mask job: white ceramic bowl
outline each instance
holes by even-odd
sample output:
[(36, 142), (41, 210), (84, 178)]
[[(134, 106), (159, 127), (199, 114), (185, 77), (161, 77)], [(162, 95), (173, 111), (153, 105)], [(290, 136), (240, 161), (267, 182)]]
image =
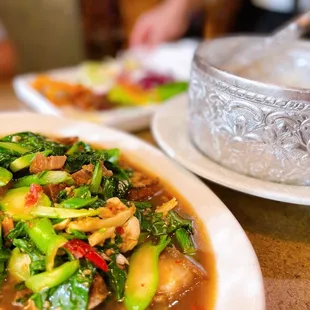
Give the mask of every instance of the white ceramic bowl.
[(217, 283), (215, 310), (265, 310), (265, 303), (263, 281), (258, 261), (254, 251), (246, 235), (234, 217), (221, 201), (200, 181), (193, 175), (171, 161), (157, 149), (132, 136), (113, 129), (103, 127), (93, 124), (49, 116), (45, 116), (27, 113), (2, 113), (0, 117), (0, 136), (10, 133), (25, 131), (30, 131), (61, 136), (78, 136), (87, 142), (99, 144), (109, 148), (118, 147), (133, 162), (153, 173), (169, 184), (186, 199), (195, 210), (205, 226), (210, 238), (216, 261)]

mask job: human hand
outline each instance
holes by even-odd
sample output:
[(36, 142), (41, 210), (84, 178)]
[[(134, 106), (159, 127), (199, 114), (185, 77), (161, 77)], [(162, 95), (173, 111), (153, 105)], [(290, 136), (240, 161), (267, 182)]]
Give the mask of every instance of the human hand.
[(190, 13), (187, 4), (190, 2), (186, 0), (169, 0), (142, 15), (137, 21), (131, 34), (130, 41), (130, 46), (132, 47), (142, 45), (150, 47), (153, 47), (161, 43), (176, 39), (183, 35), (187, 30), (189, 23), (189, 17)]
[(0, 79), (5, 78), (12, 76), (15, 72), (16, 66), (16, 53), (12, 43), (8, 40), (2, 40), (4, 41), (0, 41)]

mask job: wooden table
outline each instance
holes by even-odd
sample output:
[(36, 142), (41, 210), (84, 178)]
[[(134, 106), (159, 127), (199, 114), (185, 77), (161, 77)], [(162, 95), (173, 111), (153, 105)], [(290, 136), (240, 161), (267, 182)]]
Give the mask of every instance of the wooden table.
[[(264, 278), (266, 294), (267, 310), (297, 310), (310, 309), (310, 207), (289, 204), (271, 201), (251, 196), (241, 193), (216, 185), (209, 182), (205, 182), (219, 197), (232, 212), (246, 232), (255, 250), (258, 257)], [(0, 111), (19, 110), (25, 109), (25, 107), (15, 96), (12, 88), (9, 82), (4, 83), (0, 83)], [(149, 130), (136, 133), (137, 136), (155, 145), (156, 144)], [(229, 310), (239, 310), (237, 309), (226, 309)]]

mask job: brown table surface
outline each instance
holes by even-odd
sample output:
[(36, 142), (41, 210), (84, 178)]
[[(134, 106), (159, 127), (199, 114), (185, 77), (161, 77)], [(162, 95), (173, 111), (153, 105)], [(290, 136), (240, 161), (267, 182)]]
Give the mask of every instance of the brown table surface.
[[(310, 309), (310, 207), (276, 202), (255, 197), (234, 191), (206, 181), (205, 182), (226, 205), (232, 212), (246, 232), (257, 254), (263, 274), (266, 294), (267, 309), (277, 310), (278, 309), (286, 309), (291, 310), (300, 309)], [(0, 112), (7, 111), (28, 110), (15, 96), (10, 82), (0, 82)], [(138, 132), (135, 135), (155, 145), (157, 145), (148, 129), (144, 131)], [(226, 309), (229, 310), (239, 310), (237, 309)]]

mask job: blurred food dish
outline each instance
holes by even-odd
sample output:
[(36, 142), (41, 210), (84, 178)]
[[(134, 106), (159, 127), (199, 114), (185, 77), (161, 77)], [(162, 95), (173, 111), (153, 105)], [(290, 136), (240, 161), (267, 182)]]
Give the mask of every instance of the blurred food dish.
[[(18, 76), (14, 79), (14, 88), (17, 95), (20, 99), (36, 111), (44, 114), (65, 115), (70, 117), (92, 121), (130, 131), (138, 130), (148, 126), (152, 115), (159, 105), (172, 98), (187, 91), (191, 59), (198, 43), (188, 41), (171, 44), (166, 44), (151, 51), (143, 50), (127, 51), (122, 53), (116, 58), (107, 58), (102, 61), (87, 61), (75, 67), (59, 69), (38, 74), (30, 74)], [(178, 67), (183, 67), (183, 73)]]

